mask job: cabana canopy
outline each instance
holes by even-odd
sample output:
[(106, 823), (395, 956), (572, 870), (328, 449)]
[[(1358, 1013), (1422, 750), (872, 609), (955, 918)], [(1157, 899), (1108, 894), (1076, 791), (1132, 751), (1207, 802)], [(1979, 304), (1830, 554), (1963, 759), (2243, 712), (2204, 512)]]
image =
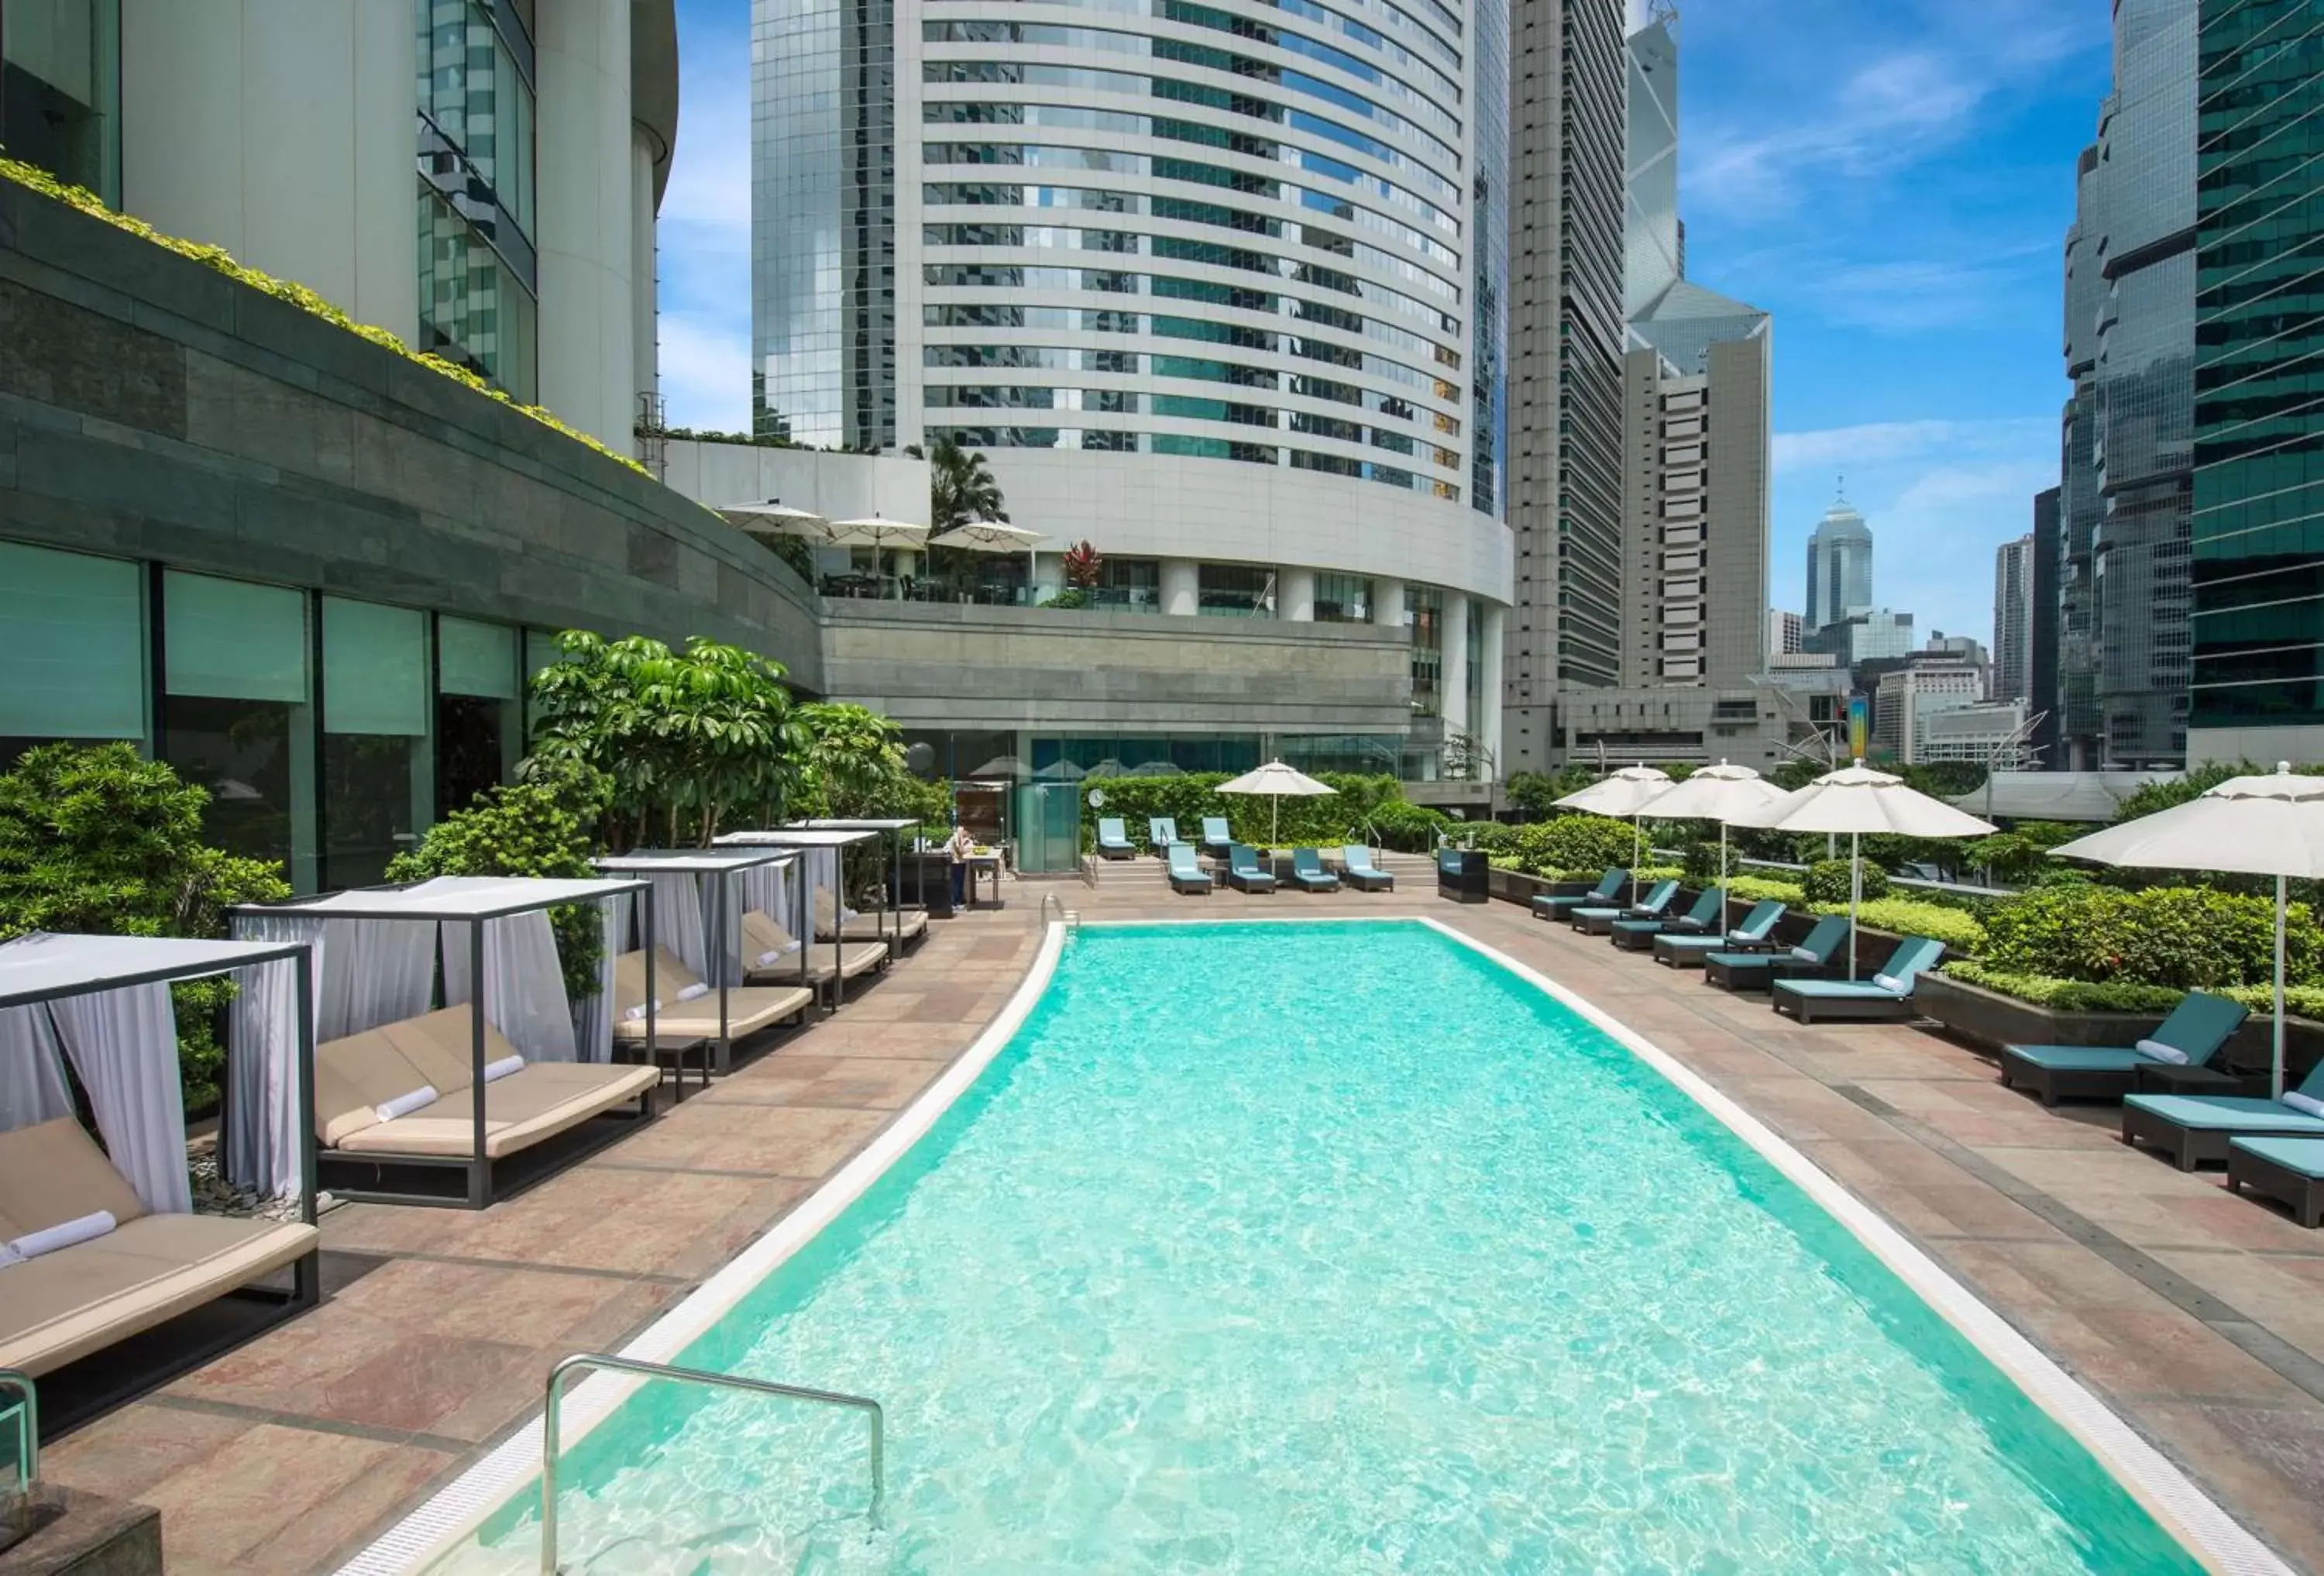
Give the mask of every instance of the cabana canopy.
[(409, 886), (355, 889), (279, 905), (252, 905), (235, 908), (235, 914), (281, 913), (351, 919), (459, 921), (506, 917), (547, 908), (615, 897), (642, 889), (645, 883), (636, 880), (512, 877), (438, 877)]
[(269, 945), (246, 941), (34, 933), (0, 945), (0, 1009), (140, 984), (195, 979), (293, 957), (305, 949), (294, 944)]

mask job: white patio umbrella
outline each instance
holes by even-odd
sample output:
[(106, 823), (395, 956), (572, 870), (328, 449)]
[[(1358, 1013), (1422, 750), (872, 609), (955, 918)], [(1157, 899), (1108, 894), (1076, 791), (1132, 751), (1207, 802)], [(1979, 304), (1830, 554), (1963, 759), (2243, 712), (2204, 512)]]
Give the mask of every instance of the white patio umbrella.
[(1036, 557), (1037, 544), (1048, 539), (1047, 534), (999, 521), (970, 521), (930, 539), (928, 545), (957, 548), (972, 551), (1010, 553), (1023, 549), (1028, 555), (1027, 602), (1029, 606), (1033, 596), (1037, 567)]
[(1735, 825), (1794, 833), (1847, 833), (1850, 837), (1849, 980), (1857, 975), (1857, 916), (1860, 902), (1860, 836), (1867, 833), (1935, 838), (1982, 836), (1998, 830), (1992, 825), (1908, 787), (1901, 778), (1857, 764), (1832, 771), (1756, 812), (1736, 817)]
[(2194, 799), (2061, 845), (2052, 853), (2119, 866), (2273, 875), (2275, 879), (2273, 1093), (2281, 1098), (2284, 1079), (2285, 933), (2288, 879), (2324, 877), (2324, 778), (2296, 774), (2281, 762), (2274, 773), (2236, 777), (2211, 788)]
[(1636, 904), (1638, 895), (1637, 870), (1643, 839), (1640, 819), (1644, 807), (1672, 789), (1672, 781), (1665, 771), (1641, 764), (1618, 770), (1597, 782), (1554, 802), (1558, 806), (1634, 820), (1634, 853), (1632, 867), (1631, 903)]
[[(876, 550), (887, 548), (921, 549), (927, 542), (930, 527), (890, 520), (876, 515), (831, 522), (823, 539), (836, 547), (870, 547)], [(897, 586), (897, 599), (902, 599), (900, 580)]]
[(1649, 819), (1711, 819), (1720, 825), (1720, 881), (1723, 887), (1728, 876), (1728, 827), (1738, 817), (1760, 810), (1785, 796), (1785, 791), (1760, 776), (1755, 770), (1725, 761), (1698, 770), (1647, 803), (1639, 814)]
[(783, 504), (778, 498), (723, 506), (716, 511), (744, 530), (756, 534), (819, 537), (826, 533), (831, 522), (813, 512)]
[(1222, 794), (1269, 796), (1274, 801), (1271, 814), (1270, 847), (1277, 839), (1279, 832), (1279, 801), (1282, 797), (1314, 797), (1335, 794), (1337, 790), (1301, 773), (1277, 760), (1218, 786), (1215, 791)]

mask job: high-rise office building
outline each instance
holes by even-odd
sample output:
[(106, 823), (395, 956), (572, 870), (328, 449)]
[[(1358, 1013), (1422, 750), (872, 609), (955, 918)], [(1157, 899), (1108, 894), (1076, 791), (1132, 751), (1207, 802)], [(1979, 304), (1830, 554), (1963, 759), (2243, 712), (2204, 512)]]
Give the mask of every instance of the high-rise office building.
[(2034, 643), (2034, 537), (2030, 534), (2002, 545), (1996, 551), (1994, 618), (1991, 649), (1993, 666), (1993, 699), (2006, 701), (2027, 698), (2032, 689), (2032, 665)]
[(1508, 235), (1506, 14), (1499, 5), (1373, 0), (1291, 12), (1258, 0), (1039, 16), (1005, 0), (894, 5), (892, 0), (753, 0), (753, 297), (756, 425), (802, 442), (889, 448), (948, 438), (986, 454), (1014, 521), (1050, 538), (1037, 564), (997, 558), (988, 577), (1028, 602), (1054, 594), (1065, 544), (1091, 541), (1113, 576), (1166, 613), (1371, 621), (1411, 630), (1419, 733), (1493, 733), (1499, 685), (1471, 694), (1471, 668), (1499, 668), (1511, 562), (1500, 455)]
[(2189, 516), (2192, 484), (2197, 0), (2120, 0), (2115, 8), (2115, 89), (2101, 106), (2098, 137), (2081, 162), (2076, 221), (2066, 240), (2067, 365), (2076, 383), (2063, 428), (2067, 639), (2068, 740), (2076, 765), (2172, 765), (2183, 758), (2189, 670)]
[(1511, 14), (1509, 146), (1516, 207), (1510, 244), (1510, 521), (1516, 536), (1516, 625), (1508, 637), (1506, 723), (1509, 765), (1514, 769), (1545, 767), (1559, 742), (1555, 711), (1560, 686), (1616, 685), (1620, 675), (1622, 384), (1624, 347), (1624, 7), (1621, 0), (1517, 0)]
[(1803, 650), (1803, 620), (1800, 613), (1771, 607), (1767, 612), (1768, 656), (1772, 657), (1798, 654)]
[(1680, 66), (1676, 17), (1665, 5), (1626, 41), (1626, 126), (1625, 317), (1636, 318), (1684, 276), (1678, 188)]
[(2034, 759), (2053, 769), (2062, 764), (2059, 760), (2061, 625), (2061, 489), (2051, 487), (2034, 498), (2030, 601), (2032, 605), (2028, 703), (2036, 720), (2029, 733)]
[(1873, 537), (1862, 515), (1842, 498), (1836, 498), (1810, 536), (1806, 550), (1806, 628), (1812, 634), (1856, 614), (1871, 611), (1873, 596)]
[(2317, 546), (2317, 521), (2324, 517), (2324, 426), (2317, 413), (2318, 369), (2324, 347), (2324, 30), (2312, 0), (2243, 0), (2204, 5), (2201, 34), (2192, 540), (2195, 606), (2190, 759), (2324, 760), (2324, 550)]

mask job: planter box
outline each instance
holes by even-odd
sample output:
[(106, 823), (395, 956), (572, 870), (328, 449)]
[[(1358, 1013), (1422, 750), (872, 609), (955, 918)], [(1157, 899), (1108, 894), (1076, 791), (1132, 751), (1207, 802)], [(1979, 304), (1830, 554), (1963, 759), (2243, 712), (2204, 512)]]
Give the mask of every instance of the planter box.
[(1590, 889), (1590, 883), (1558, 881), (1509, 869), (1491, 868), (1489, 872), (1489, 889), (1491, 897), (1512, 902), (1529, 908), (1534, 898), (1539, 895), (1579, 895)]
[(1436, 854), (1438, 896), (1465, 904), (1481, 904), (1489, 901), (1489, 877), (1491, 873), (1487, 855), (1480, 852), (1443, 848)]
[[(2164, 1014), (2069, 1012), (2029, 1003), (1938, 974), (1923, 974), (1916, 983), (1914, 1005), (1948, 1032), (1980, 1048), (1996, 1049), (2004, 1044), (2128, 1046), (2153, 1034)], [(2218, 1062), (2225, 1069), (2247, 1074), (2266, 1072), (2272, 1061), (2273, 1020), (2266, 1012), (2255, 1011), (2229, 1040)], [(2285, 1022), (2287, 1083), (2296, 1082), (2324, 1057), (2324, 1023), (2288, 1016)]]

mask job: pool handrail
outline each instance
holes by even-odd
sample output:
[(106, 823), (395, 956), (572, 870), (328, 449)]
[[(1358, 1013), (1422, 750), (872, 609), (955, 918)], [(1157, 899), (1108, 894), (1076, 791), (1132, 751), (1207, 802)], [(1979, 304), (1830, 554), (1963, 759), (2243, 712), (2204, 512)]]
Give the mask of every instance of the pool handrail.
[(545, 1387), (541, 1478), (541, 1576), (557, 1576), (557, 1472), (559, 1444), (559, 1406), (565, 1376), (578, 1369), (592, 1369), (624, 1373), (646, 1378), (701, 1385), (864, 1412), (869, 1421), (872, 1491), (868, 1520), (875, 1529), (881, 1523), (884, 1497), (884, 1410), (879, 1401), (867, 1397), (602, 1353), (575, 1353), (558, 1361), (550, 1370)]
[(0, 1369), (0, 1391), (14, 1391), (22, 1398), (15, 1407), (18, 1439), (16, 1461), (18, 1480), (0, 1507), (14, 1499), (18, 1505), (29, 1504), (38, 1484), (40, 1442), (37, 1391), (32, 1376), (14, 1369)]

